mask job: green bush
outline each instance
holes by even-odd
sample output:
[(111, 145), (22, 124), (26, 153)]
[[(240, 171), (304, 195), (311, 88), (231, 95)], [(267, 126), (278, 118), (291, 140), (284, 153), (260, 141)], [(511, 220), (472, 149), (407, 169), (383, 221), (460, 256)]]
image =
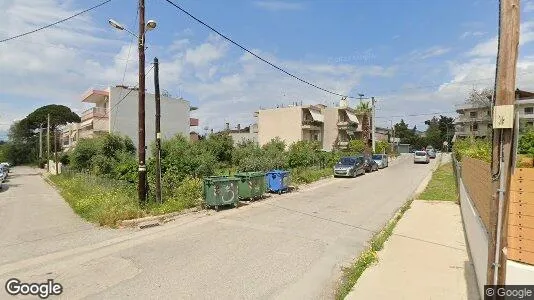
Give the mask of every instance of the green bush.
[(390, 154), (391, 150), (391, 146), (388, 142), (384, 141), (377, 141), (375, 147), (375, 152), (381, 154), (385, 153), (386, 154)]
[(59, 160), (63, 166), (69, 165), (70, 162), (70, 158), (68, 153), (62, 153)]
[(291, 183), (296, 184), (306, 184), (311, 183), (324, 178), (332, 176), (332, 169), (328, 168), (296, 168), (291, 170)]
[(202, 192), (202, 180), (198, 178), (186, 177), (178, 184), (174, 184), (172, 190), (167, 192), (162, 205), (157, 205), (153, 207), (153, 212), (159, 214), (181, 211), (181, 210), (198, 206), (201, 204)]
[(290, 145), (288, 153), (288, 164), (290, 168), (308, 167), (315, 166), (319, 163), (319, 158), (320, 146), (318, 142), (312, 141), (299, 141)]
[(453, 151), (457, 159), (461, 161), (462, 157), (469, 157), (481, 160), (487, 162), (491, 162), (491, 153), (492, 149), (490, 140), (480, 139), (473, 140), (469, 139), (464, 139), (462, 140), (458, 140), (454, 143), (453, 147)]
[(356, 154), (360, 154), (364, 152), (366, 147), (365, 142), (361, 140), (351, 140), (348, 145), (347, 149), (347, 153), (348, 152), (353, 155)]

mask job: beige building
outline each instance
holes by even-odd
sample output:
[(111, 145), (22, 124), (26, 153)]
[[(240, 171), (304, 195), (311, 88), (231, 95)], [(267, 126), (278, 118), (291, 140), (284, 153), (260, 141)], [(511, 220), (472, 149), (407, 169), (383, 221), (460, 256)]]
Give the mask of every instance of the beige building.
[(325, 119), (320, 107), (310, 105), (306, 106), (293, 106), (260, 110), (256, 113), (258, 128), (258, 142), (261, 147), (273, 139), (277, 137), (285, 141), (287, 145), (300, 141), (317, 141), (323, 144), (324, 134), (324, 125)]
[(334, 149), (343, 149), (347, 147), (350, 140), (358, 138), (356, 137), (361, 131), (361, 126), (356, 114), (355, 110), (349, 107), (331, 107), (321, 106), (321, 110), (324, 117), (324, 136), (322, 146), (323, 146), (323, 150), (330, 151)]
[(250, 141), (254, 143), (258, 144), (258, 126), (257, 124), (253, 124), (249, 126), (243, 128), (242, 129), (240, 124), (237, 124), (237, 125), (236, 129), (230, 129), (229, 124), (228, 122), (226, 125), (226, 130), (232, 138), (234, 145), (235, 146), (240, 143)]
[(347, 147), (350, 140), (362, 138), (362, 133), (361, 122), (356, 114), (355, 110), (349, 107), (347, 101), (341, 101), (338, 107), (328, 107), (322, 104), (314, 105), (298, 105), (261, 110), (255, 113), (257, 120), (257, 139), (260, 146), (265, 144), (277, 137), (285, 141), (287, 145), (300, 141), (316, 141), (320, 143), (323, 150), (330, 151), (334, 149), (342, 149)]
[[(134, 144), (138, 145), (138, 94), (137, 89), (120, 86), (115, 86), (104, 90), (90, 89), (82, 97), (82, 102), (94, 105), (81, 114), (81, 122), (77, 124), (68, 124), (63, 128), (61, 138), (64, 152), (74, 147), (79, 139), (93, 137), (101, 133), (110, 132), (116, 133), (130, 137)], [(190, 135), (190, 128), (198, 125), (198, 119), (190, 118), (190, 111), (197, 109), (190, 106), (189, 102), (183, 99), (177, 99), (161, 95), (161, 130), (162, 138), (169, 138), (177, 134), (181, 134), (186, 137)], [(145, 108), (145, 123), (146, 145), (150, 146), (155, 139), (155, 108), (154, 94), (146, 93)]]

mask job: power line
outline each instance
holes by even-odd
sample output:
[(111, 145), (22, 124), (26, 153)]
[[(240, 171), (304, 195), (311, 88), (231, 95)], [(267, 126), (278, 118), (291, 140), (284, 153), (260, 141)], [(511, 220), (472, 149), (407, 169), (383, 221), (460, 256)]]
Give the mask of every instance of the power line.
[(359, 97), (343, 95), (329, 90), (321, 87), (315, 84), (303, 79), (276, 65), (254, 53), (248, 49), (220, 32), (196, 17), (181, 7), (170, 0), (164, 0), (196, 21), (201, 24), (236, 46), (260, 60), (274, 68), (284, 73), (289, 76), (315, 88), (333, 95), (355, 99), (359, 99)]
[(6, 42), (12, 40), (31, 34), (35, 33), (37, 32), (48, 28), (59, 24), (69, 20), (85, 13), (95, 9), (108, 3), (112, 1), (113, 0), (107, 0), (87, 9), (68, 17), (60, 20), (56, 22), (46, 25), (30, 31), (10, 37), (0, 40), (0, 43)]
[(399, 115), (393, 116), (384, 116), (376, 117), (377, 119), (380, 118), (398, 118), (407, 117), (420, 116), (424, 116), (442, 114), (456, 113), (456, 111), (445, 111), (441, 112), (428, 113), (416, 114)]

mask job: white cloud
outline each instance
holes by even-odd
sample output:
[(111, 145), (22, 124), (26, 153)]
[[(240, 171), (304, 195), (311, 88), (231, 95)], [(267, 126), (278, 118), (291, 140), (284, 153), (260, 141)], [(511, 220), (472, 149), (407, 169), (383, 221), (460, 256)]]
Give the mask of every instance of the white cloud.
[(462, 39), (464, 39), (470, 37), (477, 37), (482, 36), (486, 34), (486, 32), (478, 31), (466, 31), (459, 37)]
[(423, 50), (415, 50), (411, 52), (412, 59), (427, 59), (429, 58), (441, 56), (449, 52), (450, 52), (451, 48), (447, 47), (437, 46), (436, 46)]
[(300, 10), (304, 8), (304, 6), (302, 3), (285, 1), (269, 0), (261, 0), (259, 1), (255, 1), (254, 4), (259, 7), (263, 9), (274, 11), (295, 10)]

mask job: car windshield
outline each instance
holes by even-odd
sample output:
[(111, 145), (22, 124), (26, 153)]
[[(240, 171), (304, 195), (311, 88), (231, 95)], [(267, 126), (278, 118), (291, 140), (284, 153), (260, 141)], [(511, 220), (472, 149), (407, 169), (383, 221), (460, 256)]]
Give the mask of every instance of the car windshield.
[(382, 155), (374, 155), (372, 156), (373, 160), (381, 160), (382, 159)]
[(343, 157), (345, 158), (341, 158), (340, 163), (344, 165), (351, 165), (355, 164), (356, 160), (354, 158), (348, 157)]
[(414, 154), (417, 156), (426, 156), (426, 152), (422, 151), (418, 151)]

